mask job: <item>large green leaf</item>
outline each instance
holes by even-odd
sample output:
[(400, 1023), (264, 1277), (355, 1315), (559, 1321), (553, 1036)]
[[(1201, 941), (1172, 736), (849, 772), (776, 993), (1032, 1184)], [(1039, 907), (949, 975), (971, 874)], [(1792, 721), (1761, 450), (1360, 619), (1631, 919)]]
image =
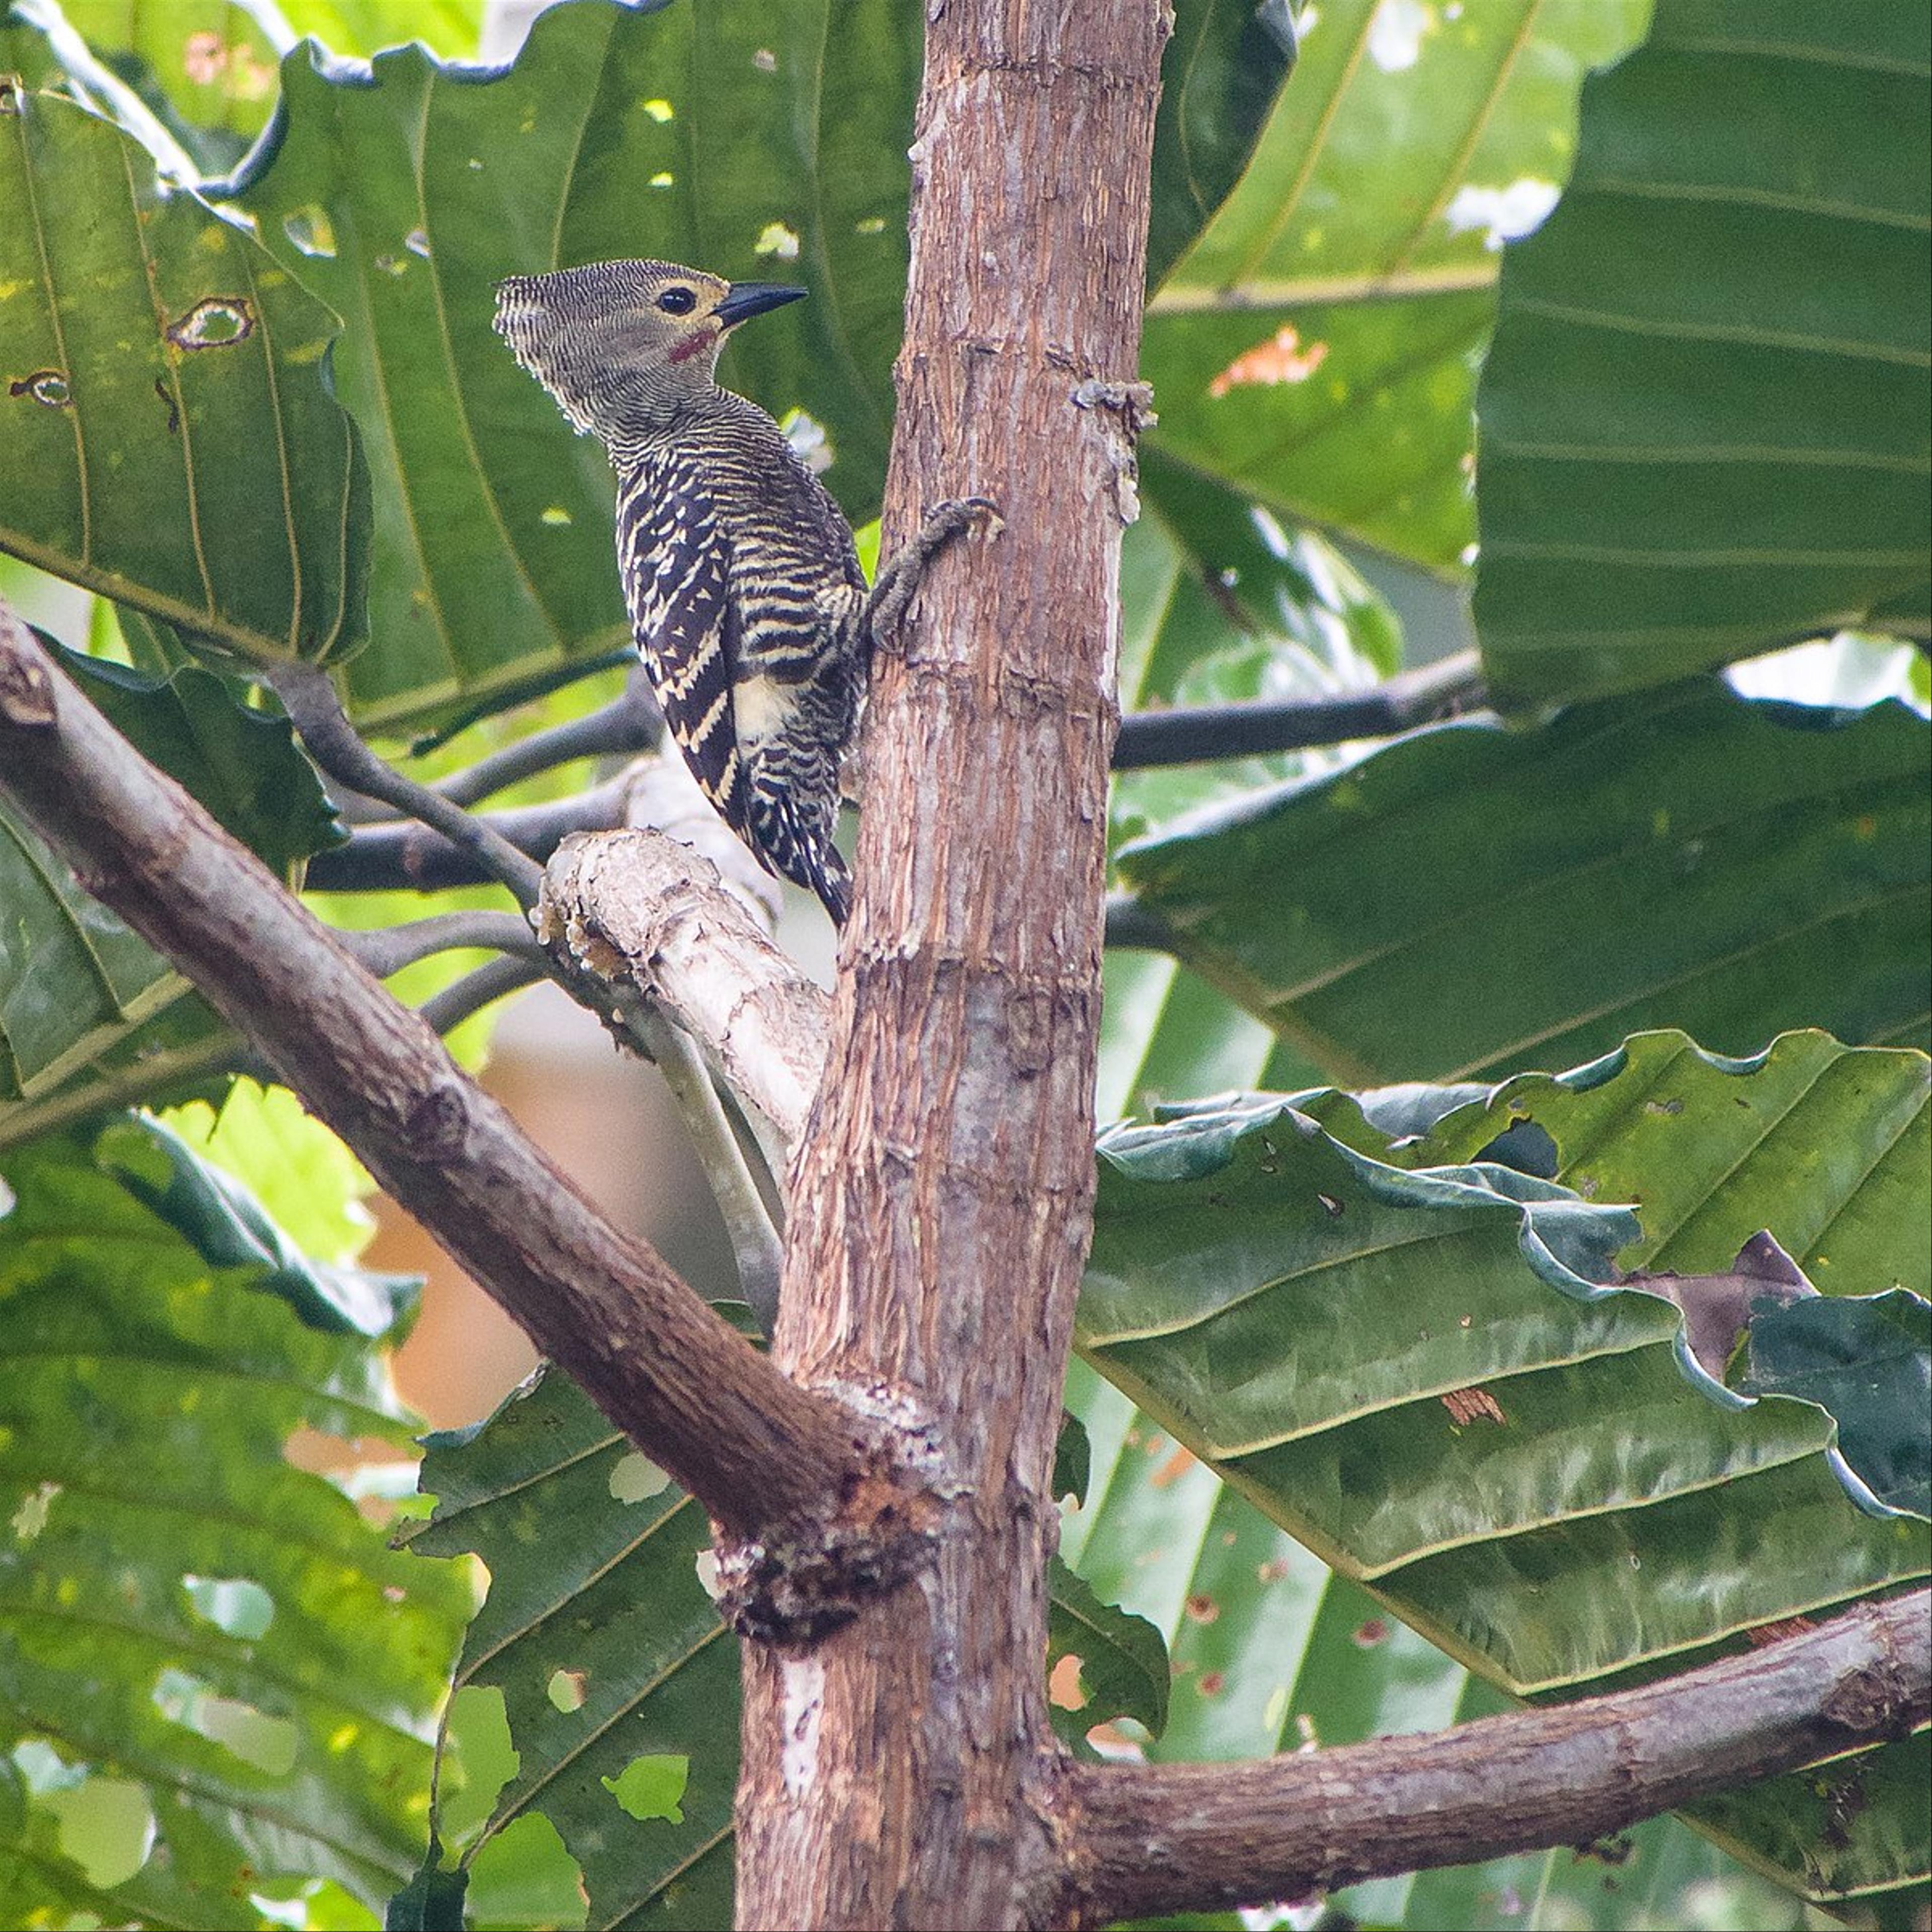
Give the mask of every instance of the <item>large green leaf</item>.
[[(8, 1368), (0, 1425), (0, 1470), (14, 1530), (0, 1542), (0, 1727), (31, 1780), (28, 1810), (10, 1816), (0, 1916), (14, 1924), (55, 1922), (102, 1904), (80, 1886), (46, 1824), (78, 1804), (125, 1793), (141, 1822), (125, 1870), (95, 1882), (110, 1895), (106, 1922), (242, 1928), (263, 1923), (250, 1894), (281, 1897), (325, 1879), (374, 1904), (406, 1871), (428, 1797), (429, 1734), (467, 1594), (457, 1579), (406, 1562), (334, 1485), (290, 1466), (284, 1445), (299, 1427), (406, 1447), (380, 1354), (332, 1315), (291, 1268), (210, 1263), (220, 1219), (185, 1192), (145, 1206), (128, 1186), (72, 1144), (48, 1139), (5, 1159), (12, 1210), (0, 1220), (0, 1300)], [(116, 1130), (118, 1161), (186, 1174), (194, 1158), (130, 1126)]]
[(113, 126), (60, 97), (0, 82), (0, 202), (16, 212), (0, 230), (0, 398), (10, 455), (0, 475), (0, 547), (89, 588), (127, 601), (250, 658), (332, 661), (362, 640), (368, 530), (367, 486), (352, 426), (330, 394), (326, 362), (337, 321), (245, 231), (184, 191), (160, 192), (146, 152)]
[(1675, 1024), (1724, 1052), (1751, 1053), (1782, 1029), (1817, 1024), (1856, 1044), (1924, 1040), (1931, 974), (1927, 724), (1903, 706), (1888, 704), (1853, 719), (1738, 700), (1715, 683), (1697, 683), (1575, 707), (1534, 733), (1468, 722), (1412, 733), (1339, 774), (1212, 808), (1120, 850), (1119, 873), (1178, 955), (1348, 1085), (1509, 1072), (1527, 1063), (1560, 1065), (1610, 1049), (1630, 1030)]
[[(1927, 1059), (1918, 1052), (1848, 1048), (1820, 1032), (1786, 1034), (1750, 1060), (1726, 1060), (1704, 1052), (1680, 1031), (1639, 1034), (1588, 1066), (1558, 1076), (1522, 1075), (1442, 1114), (1420, 1138), (1388, 1156), (1407, 1166), (1508, 1158), (1497, 1137), (1529, 1126), (1550, 1137), (1552, 1155), (1544, 1172), (1592, 1199), (1634, 1202), (1644, 1223), (1640, 1240), (1621, 1257), (1624, 1266), (1689, 1276), (1718, 1272), (1759, 1229), (1768, 1230), (1824, 1294), (1875, 1296), (1896, 1287), (1932, 1297), (1932, 1255), (1900, 1233), (1932, 1222), (1932, 1108)], [(1336, 1132), (1349, 1131), (1325, 1102), (1312, 1108)]]
[(1585, 86), (1579, 149), (1570, 188), (1546, 224), (1506, 251), (1497, 335), (1481, 381), (1480, 565), (1474, 606), (1492, 691), (1519, 700), (1593, 693), (1660, 682), (1794, 639), (1850, 626), (1932, 631), (1932, 14), (1922, 5), (1816, 8), (1799, 0), (1661, 0), (1644, 47)]
[[(582, 1874), (591, 1927), (649, 1924), (702, 1928), (729, 1923), (733, 1880), (732, 1805), (739, 1762), (737, 1652), (699, 1582), (710, 1544), (705, 1514), (617, 1433), (567, 1378), (548, 1370), (513, 1396), (482, 1428), (432, 1438), (421, 1476), (437, 1508), (409, 1545), (419, 1556), (478, 1555), (490, 1574), (490, 1594), (468, 1631), (454, 1681), (458, 1699), (486, 1690), (501, 1694), (516, 1766), (472, 1831), (441, 1827), (454, 1853), (454, 1870), (474, 1879), (470, 1898), (505, 1881), (492, 1856), (541, 1818), (553, 1826)], [(1076, 1730), (1130, 1714), (1157, 1728), (1165, 1709), (1168, 1672), (1159, 1636), (1057, 1563), (1050, 1574), (1050, 1664), (1076, 1658), (1084, 1700), (1078, 1714), (1054, 1713)], [(434, 1882), (440, 1844), (418, 1880)]]
[[(1744, 1407), (1683, 1353), (1677, 1308), (1653, 1295), (1610, 1286), (1609, 1258), (1640, 1232), (1631, 1212), (1494, 1166), (1406, 1171), (1344, 1146), (1280, 1101), (1262, 1097), (1104, 1136), (1094, 1252), (1079, 1316), (1082, 1354), (1275, 1520), (1471, 1667), (1518, 1695), (1568, 1695), (1702, 1660), (1754, 1626), (1817, 1611), (1927, 1574), (1932, 1544), (1922, 1517), (1864, 1513), (1836, 1471), (1833, 1420), (1812, 1404), (1768, 1398)], [(1925, 1871), (1923, 1830), (1901, 1849), (1900, 1809), (1888, 1802), (1838, 1844), (1785, 1842), (1790, 1882), (1826, 1893), (1907, 1882)]]
[[(778, 414), (802, 407), (827, 432), (828, 482), (856, 521), (874, 514), (884, 478), (906, 266), (907, 160), (920, 57), (920, 16), (882, 0), (790, 0), (756, 10), (578, 2), (542, 14), (513, 69), (495, 78), (440, 64), (418, 47), (382, 54), (365, 70), (300, 51), (284, 64), (284, 110), (230, 190), (288, 266), (350, 320), (335, 366), (370, 449), (378, 514), (372, 625), (383, 644), (349, 674), (364, 714), (388, 719), (520, 686), (540, 669), (601, 651), (626, 634), (610, 547), (610, 487), (601, 451), (579, 440), (492, 334), (493, 284), (503, 274), (618, 256), (662, 256), (740, 278), (788, 275), (812, 289), (813, 301), (764, 321), (728, 356), (724, 378)], [(1156, 184), (1171, 247), (1192, 238), (1208, 206), (1232, 184), (1284, 65), (1280, 48), (1244, 7), (1199, 0), (1184, 6), (1176, 57), (1184, 67), (1158, 143)]]
[(1305, 13), (1300, 57), (1237, 191), (1158, 293), (1148, 316), (1142, 362), (1162, 417), (1148, 448), (1226, 482), (1286, 517), (1340, 530), (1438, 570), (1455, 572), (1475, 534), (1468, 476), (1475, 368), (1495, 314), (1496, 232), (1517, 232), (1546, 208), (1569, 169), (1576, 92), (1586, 68), (1620, 52), (1642, 28), (1646, 0), (1592, 0), (1586, 4), (1500, 0), (1460, 7), (1329, 0)]

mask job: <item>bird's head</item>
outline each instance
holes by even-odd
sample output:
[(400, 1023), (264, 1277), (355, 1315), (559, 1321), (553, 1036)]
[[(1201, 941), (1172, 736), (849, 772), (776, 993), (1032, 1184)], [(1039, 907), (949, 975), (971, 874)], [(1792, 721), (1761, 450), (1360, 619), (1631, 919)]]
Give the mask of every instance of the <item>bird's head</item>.
[(740, 322), (804, 296), (804, 289), (756, 283), (731, 284), (710, 274), (658, 260), (618, 260), (535, 275), (510, 277), (498, 284), (495, 325), (521, 364), (550, 393), (579, 430), (597, 434), (606, 442), (675, 420), (680, 406), (711, 388), (717, 357), (725, 337)]

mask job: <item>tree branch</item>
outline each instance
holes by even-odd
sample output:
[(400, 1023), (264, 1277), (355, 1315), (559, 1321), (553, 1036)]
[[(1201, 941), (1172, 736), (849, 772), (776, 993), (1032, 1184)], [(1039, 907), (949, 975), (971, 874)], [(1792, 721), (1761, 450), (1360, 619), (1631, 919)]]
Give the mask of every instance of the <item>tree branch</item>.
[(860, 1428), (849, 1413), (791, 1382), (701, 1303), (648, 1246), (613, 1230), (452, 1061), (424, 1021), (400, 1005), (180, 788), (148, 766), (84, 699), (10, 612), (0, 605), (0, 786), (97, 896), (182, 969), (452, 1255), (642, 1448), (740, 1535), (761, 1540), (835, 1514), (872, 1467), (855, 1445)]
[(467, 808), (526, 778), (584, 758), (633, 757), (653, 748), (662, 734), (662, 715), (640, 678), (632, 678), (616, 700), (584, 716), (532, 734), (442, 779), (433, 788), (450, 803)]
[(461, 949), (483, 949), (530, 959), (542, 971), (548, 959), (526, 920), (517, 915), (484, 910), (464, 910), (392, 926), (359, 930), (338, 929), (338, 936), (345, 948), (368, 973), (385, 980), (409, 965), (440, 952)]
[(711, 1069), (771, 1133), (759, 1136), (775, 1172), (782, 1173), (802, 1133), (824, 1068), (830, 999), (768, 937), (740, 896), (724, 885), (712, 861), (658, 831), (640, 830), (566, 842), (548, 870), (541, 910), (545, 935), (566, 939), (585, 966), (608, 978), (622, 972), (656, 999), (698, 1043)]
[(1400, 674), (1370, 690), (1340, 698), (1251, 702), (1142, 712), (1123, 717), (1112, 761), (1114, 771), (1146, 769), (1318, 747), (1390, 735), (1480, 702), (1483, 688), (1477, 655), (1469, 651)]
[(1447, 1731), (1237, 1764), (1072, 1766), (1066, 1772), (1065, 1820), (1076, 1895), (1070, 1916), (1078, 1925), (1298, 1898), (1372, 1877), (1594, 1840), (1688, 1802), (1911, 1731), (1932, 1716), (1932, 1594), (1922, 1591), (1855, 1610), (1812, 1631), (1640, 1688), (1566, 1705), (1478, 1720)]
[(545, 968), (519, 956), (502, 956), (487, 962), (425, 1000), (417, 1012), (439, 1036), (444, 1035), (494, 1001), (548, 977)]
[[(411, 820), (356, 826), (345, 844), (316, 855), (308, 862), (304, 884), (313, 890), (352, 892), (402, 890), (429, 891), (448, 886), (489, 883), (491, 877), (470, 854), (428, 826)], [(573, 832), (608, 829), (623, 824), (626, 786), (620, 778), (578, 796), (543, 805), (475, 815), (475, 822), (484, 825), (538, 865), (546, 862), (562, 840)]]
[(433, 828), (463, 852), (487, 875), (502, 883), (526, 909), (534, 905), (541, 883), (542, 868), (490, 826), (434, 791), (398, 772), (374, 754), (353, 730), (327, 673), (311, 665), (288, 664), (278, 667), (269, 680), (306, 748), (325, 773), (364, 796), (376, 799)]

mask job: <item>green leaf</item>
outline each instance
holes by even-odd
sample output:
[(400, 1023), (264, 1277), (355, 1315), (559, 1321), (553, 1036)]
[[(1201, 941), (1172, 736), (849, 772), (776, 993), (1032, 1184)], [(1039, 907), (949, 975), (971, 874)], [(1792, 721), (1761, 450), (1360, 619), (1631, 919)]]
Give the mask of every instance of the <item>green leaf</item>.
[(1304, 13), (1300, 56), (1235, 193), (1159, 292), (1148, 316), (1142, 359), (1162, 418), (1147, 448), (1214, 477), (1290, 520), (1341, 532), (1444, 573), (1459, 571), (1476, 531), (1468, 486), (1475, 370), (1495, 314), (1498, 259), (1491, 233), (1519, 231), (1546, 206), (1569, 169), (1576, 92), (1585, 68), (1628, 47), (1645, 20), (1646, 0), (1606, 0), (1553, 8), (1534, 0), (1486, 0), (1481, 6), (1384, 6), (1372, 0), (1328, 0)]
[[(1332, 1573), (1078, 1360), (1069, 1374), (1068, 1406), (1084, 1419), (1095, 1447), (1094, 1484), (1087, 1507), (1066, 1515), (1062, 1546), (1100, 1590), (1154, 1622), (1167, 1637), (1174, 1669), (1169, 1723), (1146, 1755), (1164, 1763), (1237, 1760), (1443, 1726), (1510, 1708), (1508, 1700), (1394, 1618), (1359, 1586)], [(1578, 1853), (1566, 1850), (1360, 1884), (1334, 1895), (1331, 1907), (1363, 1924), (1407, 1925), (1422, 1932), (1459, 1925), (1651, 1928), (1712, 1922), (1692, 1915), (1716, 1886), (1748, 1900), (1753, 1926), (1800, 1928), (1802, 1907), (1669, 1816), (1650, 1821), (1612, 1844)]]
[(1480, 561), (1474, 608), (1492, 693), (1515, 702), (1602, 692), (1664, 681), (1793, 640), (1852, 626), (1925, 636), (1932, 625), (1932, 398), (1927, 286), (1932, 282), (1932, 27), (1922, 7), (1816, 8), (1787, 0), (1660, 0), (1645, 46), (1585, 86), (1580, 146), (1569, 190), (1541, 230), (1505, 251), (1499, 322), (1481, 382)]
[(0, 547), (63, 577), (182, 626), (216, 647), (256, 661), (334, 661), (362, 641), (368, 529), (367, 484), (352, 425), (330, 394), (326, 364), (338, 322), (246, 232), (184, 190), (160, 191), (147, 154), (117, 128), (60, 97), (9, 86), (0, 98), (0, 202), (25, 214), (0, 231), (0, 366), (10, 460), (0, 477)]
[(1292, 0), (1198, 0), (1174, 8), (1174, 32), (1164, 54), (1153, 156), (1148, 260), (1148, 286), (1157, 289), (1175, 263), (1194, 242), (1238, 182), (1295, 57), (1296, 30)]
[(313, 1258), (298, 1249), (242, 1184), (202, 1157), (162, 1123), (150, 1117), (124, 1121), (106, 1130), (95, 1145), (96, 1159), (128, 1192), (184, 1238), (212, 1270), (251, 1270), (259, 1288), (281, 1296), (306, 1324), (326, 1330), (358, 1334), (373, 1340), (388, 1334), (412, 1317), (421, 1283), (416, 1276), (376, 1273)]
[[(34, 832), (0, 803), (0, 1147), (134, 1102), (176, 1099), (207, 1084), (233, 1053), (233, 1036), (159, 956), (80, 886)], [(340, 838), (332, 812), (286, 719), (248, 709), (219, 676), (192, 666), (164, 680), (148, 680), (116, 664), (60, 651), (61, 663), (136, 748), (183, 784), (230, 830), (280, 872)]]
[(462, 1926), (468, 1878), (466, 1872), (446, 1870), (440, 1867), (440, 1848), (433, 1841), (425, 1862), (408, 1884), (388, 1901), (383, 1918), (384, 1932), (448, 1932)]
[[(419, 1556), (476, 1552), (489, 1568), (490, 1592), (466, 1636), (454, 1684), (500, 1690), (518, 1765), (460, 1862), (468, 1869), (487, 1844), (538, 1812), (554, 1825), (582, 1871), (592, 1926), (609, 1926), (649, 1914), (656, 1923), (699, 1927), (730, 1923), (732, 1872), (730, 1828), (738, 1754), (736, 1650), (698, 1581), (698, 1562), (710, 1544), (705, 1514), (616, 1433), (568, 1380), (552, 1370), (518, 1392), (479, 1430), (431, 1438), (421, 1484), (439, 1498), (434, 1517), (409, 1543)], [(667, 1814), (640, 1820), (632, 1806), (638, 1759), (688, 1759), (675, 1820)]]
[[(1609, 1257), (1638, 1232), (1629, 1210), (1588, 1203), (1552, 1184), (1490, 1166), (1406, 1172), (1348, 1148), (1280, 1101), (1258, 1097), (1103, 1136), (1095, 1243), (1077, 1330), (1082, 1354), (1281, 1525), (1456, 1658), (1516, 1695), (1570, 1696), (1704, 1661), (1752, 1627), (1825, 1610), (1928, 1574), (1932, 1541), (1922, 1518), (1865, 1514), (1834, 1471), (1832, 1418), (1809, 1403), (1768, 1398), (1746, 1407), (1689, 1360), (1677, 1309), (1650, 1295), (1606, 1286)], [(1837, 1872), (1895, 1884), (1923, 1870), (1924, 1846), (1900, 1851), (1876, 1816), (1870, 1832), (1854, 1822)], [(1786, 1864), (1793, 1883), (1810, 1883), (1810, 1866)]]
[(1932, 1304), (1904, 1290), (1894, 1290), (1876, 1297), (1854, 1300), (1810, 1298), (1760, 1311), (1748, 1332), (1748, 1370), (1739, 1386), (1748, 1395), (1785, 1394), (1816, 1402), (1838, 1423), (1840, 1448), (1852, 1468), (1883, 1502), (1925, 1516), (1932, 1511)]
[(1850, 1042), (1921, 1042), (1926, 1034), (1932, 831), (1928, 823), (1929, 731), (1923, 718), (1890, 704), (1853, 719), (1739, 700), (1714, 683), (1576, 706), (1532, 733), (1466, 722), (1408, 734), (1335, 776), (1254, 794), (1123, 848), (1118, 870), (1179, 956), (1346, 1085), (1506, 1072), (1529, 1060), (1559, 1065), (1612, 1049), (1631, 1030), (1678, 1025), (1723, 1052), (1751, 1053), (1783, 1029), (1818, 1024)]
[[(1895, 1286), (1932, 1294), (1932, 1260), (1918, 1233), (1932, 1220), (1932, 1111), (1925, 1056), (1904, 1050), (1850, 1049), (1816, 1030), (1784, 1035), (1750, 1059), (1730, 1060), (1705, 1052), (1681, 1031), (1637, 1034), (1598, 1060), (1562, 1076), (1520, 1075), (1474, 1100), (1437, 1089), (1453, 1105), (1406, 1148), (1364, 1144), (1365, 1150), (1408, 1166), (1497, 1158), (1498, 1137), (1526, 1126), (1550, 1136), (1556, 1150), (1550, 1174), (1591, 1199), (1634, 1202), (1645, 1225), (1642, 1239), (1621, 1257), (1624, 1266), (1689, 1274), (1718, 1271), (1760, 1229), (1767, 1229), (1826, 1294), (1878, 1295)], [(1333, 1132), (1349, 1133), (1332, 1105), (1311, 1098), (1307, 1105)]]
[[(410, 1869), (427, 1800), (433, 1716), (461, 1624), (460, 1580), (406, 1562), (334, 1485), (288, 1462), (284, 1445), (298, 1428), (408, 1445), (388, 1392), (386, 1361), (362, 1335), (304, 1325), (255, 1265), (220, 1268), (74, 1145), (49, 1140), (5, 1157), (13, 1208), (0, 1221), (0, 1294), (9, 1392), (0, 1446), (0, 1507), (14, 1528), (0, 1543), (0, 1594), (7, 1602), (0, 1666), (4, 1748), (40, 1767), (40, 1786), (130, 1784), (145, 1802), (154, 1835), (110, 1886), (106, 1922), (254, 1927), (251, 1893), (274, 1894), (282, 1880), (332, 1880), (370, 1905), (389, 1894)], [(0, 1861), (0, 1919), (25, 1923), (31, 1866)], [(26, 1811), (27, 1843), (47, 1814), (38, 1797)], [(61, 1914), (100, 1906), (80, 1894), (62, 1900)]]
[(1073, 1709), (1055, 1702), (1050, 1712), (1062, 1741), (1076, 1746), (1096, 1725), (1130, 1718), (1156, 1738), (1166, 1726), (1170, 1670), (1166, 1648), (1159, 1631), (1148, 1620), (1102, 1601), (1088, 1584), (1056, 1556), (1049, 1563), (1048, 1670), (1068, 1658), (1076, 1660), (1081, 1702)]
[(54, 647), (58, 662), (100, 710), (145, 758), (186, 788), (228, 832), (285, 878), (298, 861), (344, 842), (346, 835), (286, 718), (248, 708), (229, 682), (206, 669), (190, 665), (165, 678), (152, 678), (111, 662)]

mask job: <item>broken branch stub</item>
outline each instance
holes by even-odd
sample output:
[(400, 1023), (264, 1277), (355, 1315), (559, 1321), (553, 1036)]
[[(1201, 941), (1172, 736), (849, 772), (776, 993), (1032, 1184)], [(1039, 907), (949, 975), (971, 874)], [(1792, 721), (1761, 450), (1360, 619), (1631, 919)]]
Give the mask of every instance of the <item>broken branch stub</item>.
[(628, 978), (697, 1040), (709, 1067), (772, 1134), (774, 1172), (781, 1171), (800, 1138), (824, 1069), (829, 996), (772, 943), (740, 894), (726, 886), (711, 860), (661, 832), (643, 829), (572, 836), (559, 848), (546, 873), (538, 915), (539, 935), (548, 944), (563, 943), (580, 964), (608, 980)]

